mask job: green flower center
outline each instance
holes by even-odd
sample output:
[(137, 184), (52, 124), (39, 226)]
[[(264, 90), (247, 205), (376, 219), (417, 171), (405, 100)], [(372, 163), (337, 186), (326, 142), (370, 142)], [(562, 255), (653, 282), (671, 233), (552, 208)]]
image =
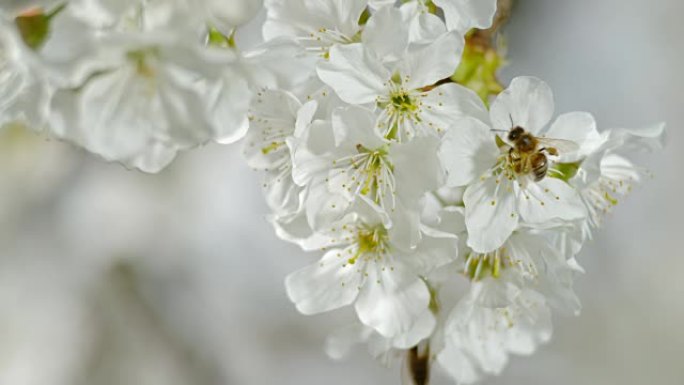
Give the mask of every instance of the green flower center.
[(355, 264), (360, 259), (367, 262), (370, 261), (379, 261), (388, 251), (388, 234), (386, 229), (381, 225), (372, 227), (362, 226), (357, 229), (356, 240), (356, 252), (347, 262), (351, 265)]
[(419, 108), (413, 101), (411, 97), (408, 92), (402, 90), (397, 92), (390, 95), (390, 100), (395, 110), (399, 112), (404, 113), (414, 112)]
[(156, 72), (154, 68), (150, 63), (151, 59), (158, 55), (158, 51), (154, 48), (150, 48), (146, 49), (142, 49), (128, 52), (126, 55), (127, 59), (135, 65), (136, 70), (137, 74), (145, 78), (153, 79), (156, 75)]

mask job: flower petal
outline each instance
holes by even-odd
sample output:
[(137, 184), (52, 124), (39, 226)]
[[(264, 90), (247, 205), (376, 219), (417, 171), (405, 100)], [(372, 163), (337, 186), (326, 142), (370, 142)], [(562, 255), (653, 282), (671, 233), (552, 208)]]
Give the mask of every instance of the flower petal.
[(366, 326), (360, 323), (353, 323), (335, 331), (326, 339), (325, 346), (325, 350), (328, 356), (334, 360), (339, 360), (349, 355), (350, 352), (355, 345), (361, 344), (366, 342), (374, 332), (373, 329)]
[(367, 271), (368, 275), (367, 280), (355, 304), (357, 314), (361, 322), (373, 328), (382, 335), (389, 338), (408, 332), (428, 307), (430, 300), (430, 293), (424, 282), (412, 272), (398, 265), (391, 269), (376, 263), (369, 263)]
[(497, 7), (497, 0), (433, 0), (434, 4), (443, 10), (445, 17), (445, 21), (449, 30), (455, 30), (464, 33), (473, 28), (484, 29), (489, 28), (492, 24)]
[(551, 139), (557, 139), (568, 140), (576, 143), (579, 147), (577, 151), (573, 153), (568, 153), (560, 152), (560, 162), (574, 162), (594, 152), (604, 142), (605, 137), (598, 132), (596, 122), (594, 118), (590, 113), (582, 112), (571, 112), (559, 116), (554, 122), (544, 136)]
[(369, 19), (363, 33), (363, 44), (379, 58), (383, 61), (393, 61), (398, 59), (402, 56), (408, 45), (408, 26), (404, 23), (398, 22), (402, 16), (400, 11), (391, 5), (380, 9)]
[(530, 183), (525, 189), (521, 189), (517, 184), (515, 188), (518, 202), (518, 208), (523, 221), (528, 224), (545, 224), (582, 219), (586, 217), (587, 213), (585, 208), (577, 191), (564, 181), (553, 178), (547, 177), (536, 183)]
[(341, 46), (333, 46), (330, 51), (330, 60), (319, 63), (317, 72), (322, 81), (332, 87), (341, 99), (349, 104), (364, 104), (374, 102), (377, 96), (384, 93), (385, 83), (391, 76), (390, 72), (383, 66), (379, 60), (368, 53), (360, 43)]
[(335, 139), (335, 143), (337, 147), (351, 147), (356, 153), (356, 147), (359, 143), (368, 149), (377, 149), (385, 144), (380, 137), (375, 134), (376, 116), (368, 109), (357, 106), (348, 106), (350, 107), (336, 109), (332, 114), (332, 122)]
[(508, 130), (515, 126), (520, 126), (534, 134), (538, 134), (541, 130), (550, 120), (553, 114), (554, 106), (553, 95), (549, 86), (540, 79), (532, 77), (518, 77), (513, 79), (509, 87), (497, 96), (491, 107), (491, 117), (494, 128), (500, 130)]
[(308, 315), (320, 313), (336, 309), (350, 304), (358, 297), (359, 287), (362, 283), (362, 275), (357, 272), (357, 267), (348, 264), (346, 259), (338, 256), (342, 252), (339, 250), (329, 250), (321, 260), (289, 275), (285, 282), (287, 295), (301, 313)]
[(394, 168), (394, 176), (397, 188), (397, 194), (404, 205), (411, 208), (418, 207), (418, 201), (428, 191), (436, 190), (443, 184), (444, 176), (439, 160), (436, 155), (440, 140), (434, 137), (418, 137), (407, 143), (394, 145), (389, 149)]
[(482, 175), (495, 164), (499, 151), (494, 141), (494, 136), (489, 127), (477, 119), (467, 118), (459, 121), (450, 128), (444, 136), (438, 154), (447, 174), (447, 185), (452, 187), (465, 186)]
[(479, 120), (487, 124), (489, 123), (489, 113), (479, 97), (471, 90), (458, 84), (448, 83), (435, 88), (425, 94), (425, 96), (422, 100), (421, 117), (423, 124), (428, 126), (440, 134), (446, 130), (455, 123), (464, 118), (471, 117)]
[(464, 195), (464, 199), (466, 214), (466, 224), (468, 231), (468, 246), (477, 252), (489, 252), (499, 248), (518, 226), (519, 218), (517, 214), (516, 199), (509, 185), (513, 183), (504, 178), (500, 180), (493, 176), (476, 182), (468, 187)]
[(462, 37), (456, 33), (449, 32), (444, 34), (432, 43), (428, 44), (416, 45), (409, 47), (409, 51), (400, 67), (402, 75), (409, 78), (405, 85), (409, 89), (418, 89), (435, 84), (440, 80), (450, 77), (457, 69), (464, 46), (464, 41)]

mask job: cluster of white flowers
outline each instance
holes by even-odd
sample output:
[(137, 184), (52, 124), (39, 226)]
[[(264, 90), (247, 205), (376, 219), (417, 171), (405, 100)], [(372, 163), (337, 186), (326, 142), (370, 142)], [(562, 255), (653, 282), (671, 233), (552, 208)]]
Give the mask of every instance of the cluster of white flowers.
[(551, 337), (550, 308), (576, 314), (581, 306), (572, 289), (573, 277), (582, 271), (574, 257), (618, 200), (649, 174), (626, 158), (640, 149), (656, 149), (663, 143), (664, 125), (638, 130), (598, 130), (591, 114), (580, 112), (563, 113), (550, 123), (554, 110), (552, 92), (544, 82), (534, 77), (516, 77), (505, 91), (486, 103), (475, 92), (452, 80), (461, 60), (468, 31), (490, 27), (496, 10), (496, 0), (409, 0), (396, 4), (391, 0), (264, 0), (263, 42), (244, 50), (237, 38), (242, 27), (262, 10), (261, 0), (35, 0), (0, 6), (0, 123), (18, 122), (74, 143), (106, 159), (149, 172), (160, 171), (180, 151), (211, 141), (228, 144), (243, 138), (247, 163), (264, 174), (264, 193), (272, 213), (270, 218), (280, 238), (324, 255), (320, 260), (286, 277), (287, 294), (303, 314), (315, 314), (353, 305), (358, 322), (332, 335), (327, 344), (330, 356), (341, 357), (356, 343), (368, 343), (373, 356), (386, 359), (420, 344), (430, 346), (430, 358), (461, 384), (473, 383), (484, 375), (500, 373), (511, 354), (529, 354)]

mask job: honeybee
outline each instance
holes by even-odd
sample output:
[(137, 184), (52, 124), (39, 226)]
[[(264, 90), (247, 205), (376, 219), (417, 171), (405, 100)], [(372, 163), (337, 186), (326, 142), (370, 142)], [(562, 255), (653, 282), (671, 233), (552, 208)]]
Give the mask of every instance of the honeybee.
[(523, 128), (519, 126), (515, 126), (508, 132), (507, 139), (511, 144), (508, 156), (513, 169), (516, 174), (527, 174), (532, 173), (536, 182), (542, 180), (547, 174), (549, 166), (549, 160), (547, 155), (557, 156), (561, 153), (570, 153), (578, 150), (579, 146), (574, 142), (566, 140), (537, 137), (528, 132)]

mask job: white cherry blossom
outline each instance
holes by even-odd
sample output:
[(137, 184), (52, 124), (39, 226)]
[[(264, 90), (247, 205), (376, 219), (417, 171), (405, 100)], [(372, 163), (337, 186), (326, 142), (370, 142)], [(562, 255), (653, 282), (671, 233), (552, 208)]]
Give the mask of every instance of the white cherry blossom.
[(413, 212), (407, 217), (414, 218), (412, 227), (417, 235), (419, 203), (424, 193), (436, 189), (442, 184), (443, 176), (436, 153), (439, 141), (432, 137), (419, 138), (409, 143), (393, 143), (382, 140), (373, 131), (376, 117), (374, 113), (361, 107), (353, 106), (334, 110), (331, 122), (314, 122), (302, 136), (293, 140), (293, 174), (295, 182), (310, 189), (306, 204), (311, 224), (314, 228), (331, 223), (347, 213), (357, 200), (362, 200), (374, 207), (389, 221), (396, 215), (404, 217), (405, 212)]
[(330, 60), (318, 63), (318, 74), (323, 81), (333, 88), (342, 100), (351, 104), (373, 106), (380, 111), (375, 128), (379, 136), (396, 141), (407, 141), (416, 136), (436, 135), (442, 132), (456, 119), (468, 113), (480, 114), (479, 110), (473, 109), (467, 103), (475, 94), (471, 91), (452, 83), (434, 87), (437, 82), (452, 75), (456, 69), (463, 46), (462, 38), (456, 33), (447, 32), (443, 24), (441, 33), (430, 43), (409, 41), (409, 26), (404, 24), (398, 25), (396, 21), (401, 19), (400, 12), (392, 7), (385, 7), (372, 16), (363, 35), (363, 43), (334, 46), (330, 51)]
[(293, 213), (300, 209), (300, 198), (303, 188), (294, 183), (292, 176), (292, 164), (290, 151), (286, 141), (290, 137), (294, 135), (297, 124), (304, 125), (309, 123), (312, 119), (317, 107), (316, 102), (310, 102), (303, 106), (295, 96), (285, 91), (277, 90), (263, 90), (258, 93), (253, 102), (250, 112), (250, 127), (244, 141), (245, 147), (244, 153), (248, 164), (252, 168), (266, 172), (263, 186), (266, 193), (266, 201), (277, 216)]
[(602, 223), (604, 216), (612, 211), (622, 198), (651, 174), (647, 169), (637, 166), (628, 157), (638, 152), (659, 150), (663, 148), (665, 139), (665, 126), (663, 123), (637, 130), (617, 129), (608, 132), (604, 141), (581, 161), (576, 164), (570, 165), (570, 171), (576, 170), (576, 175), (569, 175), (569, 183), (578, 189), (589, 214), (583, 228), (584, 239), (591, 238), (591, 232), (599, 227)]
[[(521, 223), (543, 225), (552, 222), (577, 220), (585, 217), (586, 213), (577, 191), (564, 181), (550, 175), (538, 180), (525, 160), (528, 155), (519, 153), (515, 146), (496, 139), (498, 130), (506, 133), (514, 127), (521, 127), (533, 135), (566, 139), (555, 135), (569, 130), (568, 125), (575, 127), (578, 132), (592, 132), (592, 128), (582, 129), (583, 125), (593, 125), (593, 120), (577, 113), (562, 116), (547, 130), (543, 130), (553, 114), (553, 101), (551, 92), (546, 84), (535, 78), (521, 77), (513, 80), (510, 87), (498, 96), (491, 107), (490, 118), (482, 120), (467, 118), (454, 125), (445, 136), (439, 153), (448, 175), (447, 183), (451, 186), (467, 186), (464, 196), (469, 247), (485, 253), (499, 248)], [(545, 153), (549, 162), (553, 160), (551, 154)], [(473, 99), (472, 104), (479, 102)], [(584, 142), (577, 144), (581, 147)]]
[(468, 252), (463, 256), (461, 268), (464, 275), (473, 281), (470, 291), (452, 310), (444, 325), (443, 348), (437, 355), (437, 361), (457, 382), (467, 384), (475, 382), (486, 374), (499, 374), (507, 363), (509, 354), (530, 355), (539, 345), (548, 341), (551, 336), (550, 308), (553, 307), (570, 314), (578, 314), (580, 307), (579, 302), (572, 289), (573, 278), (580, 271), (569, 256), (558, 250), (548, 236), (554, 231), (533, 232), (527, 229), (516, 233), (500, 248), (495, 251), (487, 253)]
[[(406, 234), (409, 230), (403, 221), (388, 229), (376, 213), (361, 203), (354, 212), (328, 228), (319, 231), (317, 236), (305, 244), (306, 248), (324, 250), (325, 254), (321, 260), (288, 276), (286, 282), (288, 295), (303, 314), (314, 314), (333, 310), (353, 303), (360, 321), (387, 338), (394, 338), (402, 335), (409, 340), (419, 340), (428, 336), (430, 331), (423, 327), (416, 327), (417, 322), (428, 322), (423, 319), (430, 303), (430, 292), (422, 277), (434, 269), (447, 264), (457, 257), (456, 236), (425, 230), (421, 243), (415, 248), (408, 247)], [(420, 331), (421, 336), (405, 335), (412, 330)]]
[[(178, 150), (191, 148), (211, 140), (228, 143), (238, 139), (246, 132), (249, 100), (243, 96), (249, 93), (246, 82), (220, 65), (201, 60), (203, 54), (199, 49), (185, 45), (171, 34), (157, 35), (146, 34), (114, 37), (105, 41), (109, 49), (97, 59), (91, 76), (81, 87), (57, 91), (52, 104), (52, 121), (54, 134), (78, 144), (110, 161), (118, 161), (147, 172), (157, 172), (170, 162)], [(231, 84), (227, 90), (223, 84)]]

